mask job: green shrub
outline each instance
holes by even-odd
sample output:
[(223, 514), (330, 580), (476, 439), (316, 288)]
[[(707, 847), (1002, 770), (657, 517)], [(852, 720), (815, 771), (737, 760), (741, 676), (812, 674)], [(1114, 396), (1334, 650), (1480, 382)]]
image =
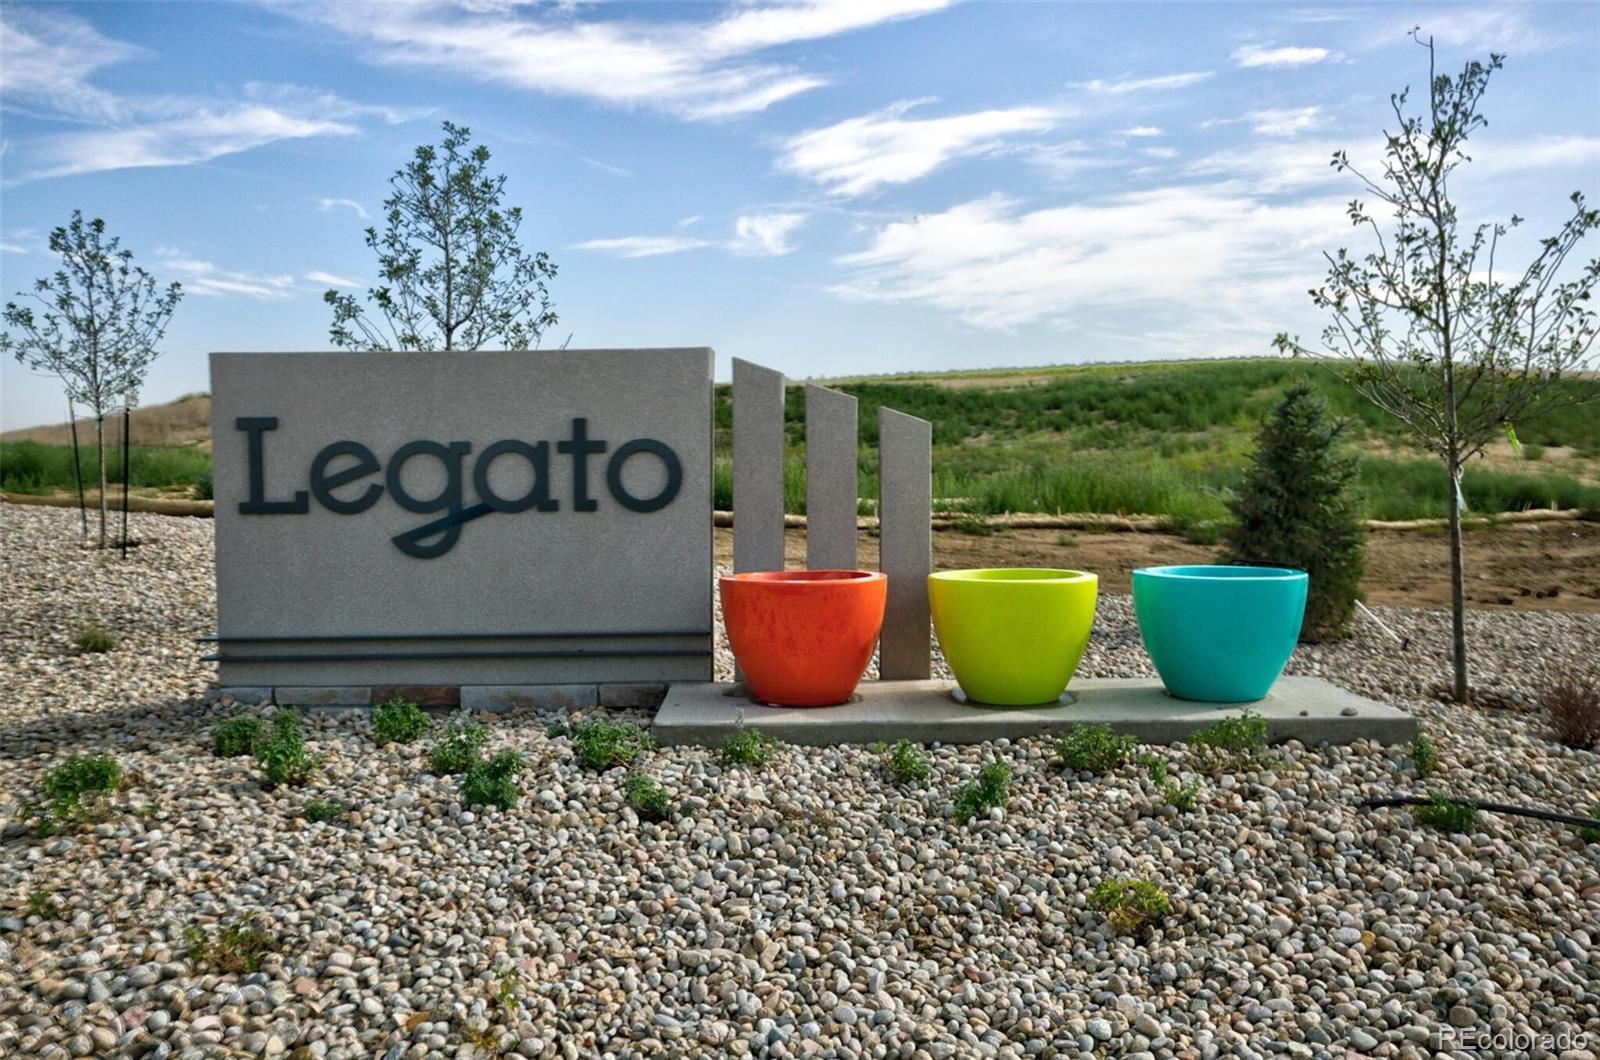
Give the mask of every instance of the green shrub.
[(1009, 766), (997, 759), (984, 765), (980, 770), (977, 778), (958, 789), (953, 799), (953, 808), (956, 819), (959, 823), (965, 823), (976, 816), (987, 814), (992, 809), (1004, 806), (1008, 798), (1011, 773)]
[(523, 757), (515, 751), (505, 750), (486, 760), (475, 758), (464, 773), (461, 785), (463, 797), (470, 806), (486, 805), (509, 811), (516, 803), (519, 794), (516, 781), (524, 766)]
[(770, 759), (777, 741), (758, 730), (741, 726), (723, 740), (720, 750), (721, 761), (726, 765), (755, 766), (765, 765)]
[(1448, 832), (1465, 833), (1470, 831), (1477, 821), (1478, 809), (1474, 802), (1452, 800), (1442, 793), (1434, 793), (1427, 804), (1413, 807), (1414, 816), (1421, 822)]
[(1146, 752), (1140, 754), (1137, 760), (1139, 764), (1145, 768), (1152, 783), (1160, 787), (1165, 784), (1168, 774), (1168, 764), (1165, 759), (1153, 753)]
[(1227, 756), (1236, 764), (1241, 764), (1262, 754), (1266, 747), (1267, 723), (1265, 717), (1246, 708), (1241, 714), (1224, 718), (1196, 733), (1190, 742), (1196, 747)]
[(627, 801), (641, 819), (657, 821), (668, 819), (671, 813), (670, 801), (666, 792), (654, 778), (640, 771), (635, 770), (629, 772), (624, 779), (623, 786)]
[(654, 749), (655, 743), (651, 736), (633, 723), (616, 723), (603, 719), (592, 719), (569, 729), (569, 735), (573, 742), (579, 763), (585, 768), (600, 771), (619, 766), (632, 767), (642, 754)]
[(226, 974), (248, 974), (258, 971), (264, 958), (274, 951), (276, 944), (270, 935), (251, 917), (222, 927), (215, 937), (210, 937), (200, 926), (192, 925), (185, 929), (184, 937), (189, 946), (189, 958), (197, 965), (209, 965)]
[(1411, 744), (1410, 754), (1418, 777), (1423, 779), (1433, 773), (1437, 765), (1437, 759), (1436, 748), (1430, 737), (1424, 732), (1419, 729)]
[(86, 812), (91, 804), (117, 789), (121, 779), (121, 770), (116, 760), (107, 754), (75, 754), (44, 774), (41, 784), (46, 801), (45, 812), (51, 821), (65, 820)]
[(65, 912), (52, 893), (42, 889), (32, 891), (27, 901), (24, 916), (31, 917), (37, 917), (44, 920), (60, 920), (64, 918)]
[(118, 639), (115, 634), (96, 623), (90, 622), (79, 627), (74, 636), (74, 642), (78, 651), (83, 654), (100, 653), (108, 653), (117, 647)]
[(1197, 805), (1199, 787), (1197, 781), (1181, 786), (1173, 782), (1165, 782), (1160, 785), (1160, 791), (1165, 801), (1176, 808), (1180, 812), (1185, 813), (1192, 812)]
[(431, 721), (415, 702), (399, 698), (393, 698), (378, 705), (373, 711), (371, 719), (376, 742), (381, 746), (391, 742), (410, 743), (421, 737), (431, 727)]
[(235, 757), (253, 754), (255, 747), (260, 735), (261, 723), (259, 718), (252, 716), (238, 716), (219, 723), (213, 730), (213, 745), (215, 754), (221, 757)]
[(213, 479), (212, 469), (208, 468), (201, 472), (197, 473), (191, 488), (191, 493), (194, 499), (201, 500), (214, 500)]
[(347, 803), (337, 800), (314, 799), (307, 802), (301, 809), (300, 816), (310, 823), (320, 823), (336, 819), (345, 815), (350, 809)]
[(1356, 461), (1339, 450), (1343, 424), (1330, 420), (1326, 402), (1306, 382), (1297, 382), (1287, 389), (1272, 419), (1261, 428), (1252, 461), (1228, 506), (1234, 518), (1221, 559), (1225, 563), (1293, 568), (1309, 573), (1309, 588), (1301, 634), (1302, 641), (1318, 641), (1342, 637), (1362, 593), (1360, 585), (1365, 568), (1365, 531), (1360, 500), (1351, 488), (1359, 473)]
[(441, 776), (461, 775), (466, 773), (478, 759), (479, 753), (487, 741), (488, 733), (484, 727), (474, 722), (459, 719), (452, 722), (440, 736), (436, 738), (429, 751), (429, 768), (432, 773)]
[(1105, 725), (1076, 725), (1056, 737), (1054, 744), (1056, 757), (1065, 769), (1077, 772), (1105, 773), (1128, 761), (1134, 753), (1136, 742), (1131, 736), (1119, 736)]
[(931, 767), (922, 747), (907, 740), (900, 740), (882, 754), (885, 768), (895, 783), (905, 786), (921, 786), (927, 783), (931, 776)]
[[(1586, 826), (1579, 829), (1580, 836), (1586, 843), (1595, 844), (1600, 844), (1600, 827)], [(1590, 817), (1600, 821), (1600, 804), (1596, 804), (1590, 811)]]
[(282, 710), (274, 718), (266, 734), (257, 740), (254, 751), (256, 760), (263, 770), (263, 780), (269, 788), (284, 785), (297, 786), (304, 783), (316, 766), (316, 760), (306, 753), (303, 739), (299, 731), (297, 713), (291, 710)]
[(1119, 878), (1104, 880), (1092, 890), (1090, 897), (1091, 906), (1105, 915), (1108, 922), (1118, 933), (1135, 934), (1170, 914), (1170, 902), (1166, 892), (1150, 880), (1142, 878)]

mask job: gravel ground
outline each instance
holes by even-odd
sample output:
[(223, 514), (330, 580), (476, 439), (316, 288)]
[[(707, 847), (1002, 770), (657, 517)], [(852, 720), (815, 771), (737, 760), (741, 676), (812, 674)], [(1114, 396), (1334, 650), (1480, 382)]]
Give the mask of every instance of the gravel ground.
[[(1570, 811), (1600, 804), (1600, 755), (1561, 748), (1527, 707), (1531, 677), (1554, 647), (1588, 660), (1600, 656), (1600, 619), (1559, 613), (1473, 615), (1477, 681), (1497, 708), (1443, 706), (1428, 691), (1445, 671), (1446, 616), (1382, 608), (1382, 620), (1412, 639), (1404, 652), (1370, 626), (1342, 646), (1301, 652), (1290, 666), (1416, 711), (1439, 746), (1439, 776), (1419, 781), (1401, 748), (1284, 746), (1233, 772), (1210, 772), (1182, 746), (1155, 749), (1201, 796), (1190, 814), (1168, 807), (1139, 767), (1096, 778), (1061, 774), (1042, 740), (933, 750), (927, 787), (897, 788), (868, 749), (780, 749), (766, 769), (725, 767), (703, 748), (654, 752), (647, 763), (679, 808), (671, 823), (641, 823), (620, 795), (621, 771), (585, 773), (539, 715), (496, 717), (491, 742), (526, 754), (521, 803), (511, 812), (467, 810), (453, 781), (426, 774), (424, 745), (375, 747), (364, 719), (308, 717), (303, 724), (323, 766), (305, 788), (263, 791), (250, 761), (211, 756), (210, 727), (248, 708), (200, 701), (211, 674), (191, 641), (214, 621), (209, 521), (133, 516), (142, 545), (124, 562), (77, 548), (71, 512), (0, 505), (4, 566), (0, 797), (0, 1056), (584, 1056), (1161, 1057), (1594, 1055), (1600, 1048), (1600, 847), (1558, 827), (1485, 815), (1467, 836), (1424, 829), (1406, 812), (1353, 810), (1362, 793), (1450, 791)], [(130, 778), (100, 822), (41, 840), (17, 821), (46, 769), (73, 750), (115, 753)], [(1144, 874), (1171, 893), (1172, 915), (1141, 938), (1114, 934), (1086, 898), (1098, 881)], [(1083, 674), (1147, 674), (1126, 597), (1105, 598)], [(257, 971), (230, 973), (191, 959), (187, 931), (211, 937), (253, 915), (272, 943)], [(950, 820), (950, 792), (993, 756), (1009, 761), (1014, 777), (1006, 807), (963, 827)], [(92, 619), (122, 634), (108, 655), (75, 655), (71, 634)], [(312, 825), (298, 815), (314, 796), (353, 804), (345, 818)]]

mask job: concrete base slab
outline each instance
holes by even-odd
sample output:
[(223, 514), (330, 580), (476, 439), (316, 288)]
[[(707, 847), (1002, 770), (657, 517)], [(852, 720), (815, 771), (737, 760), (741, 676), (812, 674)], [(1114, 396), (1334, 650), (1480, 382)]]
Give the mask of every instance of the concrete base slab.
[(901, 740), (960, 744), (1053, 733), (1081, 724), (1103, 724), (1151, 745), (1185, 741), (1203, 728), (1246, 707), (1267, 718), (1269, 741), (1346, 744), (1362, 739), (1392, 744), (1410, 740), (1416, 732), (1416, 719), (1402, 711), (1355, 694), (1315, 677), (1281, 678), (1267, 698), (1254, 704), (1206, 704), (1174, 699), (1155, 679), (1080, 679), (1069, 686), (1076, 702), (1026, 708), (978, 707), (956, 702), (956, 684), (946, 681), (866, 681), (859, 686), (860, 701), (834, 707), (801, 709), (760, 705), (742, 696), (730, 696), (728, 684), (674, 684), (652, 723), (655, 738), (662, 744), (717, 745), (741, 722), (785, 742), (809, 746)]

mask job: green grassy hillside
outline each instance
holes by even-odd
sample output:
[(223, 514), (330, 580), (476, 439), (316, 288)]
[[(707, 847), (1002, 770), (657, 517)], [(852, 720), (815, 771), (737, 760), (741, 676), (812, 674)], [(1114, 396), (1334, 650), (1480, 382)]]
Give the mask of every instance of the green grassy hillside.
[[(1327, 396), (1335, 412), (1351, 421), (1347, 440), (1361, 461), (1360, 487), (1368, 516), (1393, 520), (1445, 515), (1447, 485), (1436, 461), (1411, 447), (1397, 423), (1365, 402), (1324, 365), (1273, 358), (1000, 370), (848, 379), (829, 383), (859, 399), (861, 432), (858, 466), (862, 498), (876, 497), (877, 407), (887, 405), (934, 423), (935, 493), (943, 506), (979, 515), (1008, 512), (1156, 514), (1191, 532), (1225, 515), (1224, 500), (1245, 465), (1255, 431), (1292, 377), (1306, 376)], [(1596, 404), (1555, 409), (1548, 415), (1518, 427), (1522, 456), (1501, 441), (1466, 473), (1464, 488), (1471, 509), (1499, 513), (1537, 507), (1600, 508), (1600, 379), (1566, 381), (1558, 397), (1595, 397)], [(0, 490), (47, 493), (72, 488), (70, 451), (62, 446), (0, 441)], [(209, 455), (198, 446), (134, 446), (130, 479), (137, 488), (179, 490), (209, 485)], [(787, 391), (788, 460), (786, 490), (790, 511), (803, 512), (804, 386), (792, 385)], [(731, 503), (730, 387), (716, 391), (716, 503), (724, 509)], [(120, 453), (112, 454), (110, 479), (118, 481)], [(192, 419), (201, 403), (186, 398), (184, 413)], [(188, 425), (203, 436), (204, 423)], [(93, 475), (91, 453), (84, 466)]]

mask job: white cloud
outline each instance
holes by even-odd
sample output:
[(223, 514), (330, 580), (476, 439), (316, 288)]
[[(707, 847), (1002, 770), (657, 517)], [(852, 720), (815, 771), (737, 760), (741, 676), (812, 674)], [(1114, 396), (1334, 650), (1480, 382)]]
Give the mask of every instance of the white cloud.
[(362, 220), (369, 219), (369, 214), (362, 204), (355, 200), (346, 198), (322, 198), (319, 202), (319, 208), (324, 211), (331, 210), (335, 208), (346, 208), (356, 213)]
[(47, 249), (48, 244), (35, 230), (27, 228), (13, 230), (0, 235), (0, 253), (25, 254)]
[(1482, 174), (1499, 174), (1523, 170), (1583, 166), (1587, 167), (1591, 175), (1600, 171), (1600, 136), (1542, 136), (1533, 139), (1488, 143), (1478, 149), (1467, 149), (1473, 160), (1458, 172)]
[(7, 5), (0, 16), (0, 53), (5, 57), (0, 69), (0, 97), (8, 110), (23, 104), (82, 120), (117, 120), (124, 110), (117, 97), (89, 84), (87, 79), (101, 68), (142, 55), (137, 47), (104, 37), (87, 22), (58, 8), (47, 10)]
[(33, 141), (28, 152), (32, 160), (27, 176), (31, 179), (126, 168), (195, 164), (283, 140), (316, 136), (353, 134), (357, 128), (349, 122), (289, 114), (270, 106), (248, 103), (208, 106), (193, 115), (124, 127), (52, 134)]
[(788, 253), (793, 249), (788, 237), (808, 218), (804, 213), (779, 212), (740, 216), (736, 221), (735, 237), (729, 248), (738, 253), (765, 256), (780, 256)]
[(1420, 18), (1415, 15), (1388, 23), (1372, 40), (1373, 45), (1412, 44), (1408, 35), (1414, 27), (1420, 27), (1419, 36), (1425, 41), (1431, 36), (1438, 47), (1473, 53), (1481, 58), (1490, 51), (1517, 56), (1530, 55), (1545, 51), (1564, 43), (1561, 37), (1533, 25), (1528, 18), (1529, 11), (1537, 9), (1512, 3), (1493, 6), (1466, 6), (1442, 5), (1430, 6)]
[(224, 269), (211, 262), (194, 258), (174, 248), (159, 248), (156, 253), (157, 264), (154, 270), (162, 282), (176, 278), (183, 286), (185, 293), (202, 296), (220, 296), (239, 295), (261, 299), (279, 299), (289, 297), (294, 291), (296, 279), (293, 275), (276, 275)]
[(363, 281), (317, 270), (306, 272), (303, 277), (305, 281), (319, 286), (352, 289), (358, 289), (366, 286)]
[(1066, 325), (1081, 316), (1106, 312), (1155, 313), (1194, 329), (1192, 338), (1216, 337), (1264, 348), (1272, 330), (1272, 307), (1291, 305), (1320, 274), (1319, 250), (1349, 231), (1340, 197), (1331, 195), (1282, 205), (1266, 203), (1242, 191), (1222, 186), (1175, 186), (1027, 211), (1017, 200), (1000, 194), (962, 204), (942, 212), (882, 226), (868, 249), (839, 259), (854, 274), (834, 291), (852, 299), (930, 305), (981, 328), (1006, 329), (1032, 324)]
[[(710, 248), (715, 248), (746, 256), (782, 256), (794, 250), (789, 237), (808, 219), (807, 213), (776, 211), (741, 215), (736, 219), (732, 238), (723, 240), (677, 235), (640, 235), (589, 240), (572, 245), (572, 249), (596, 252), (627, 258), (645, 258)], [(681, 219), (677, 226), (681, 231), (697, 224), (703, 219), (697, 215)]]
[(1268, 48), (1257, 45), (1245, 45), (1232, 52), (1232, 58), (1240, 68), (1280, 68), (1312, 65), (1337, 57), (1336, 53), (1322, 47), (1290, 46)]
[(845, 196), (861, 195), (887, 184), (911, 183), (953, 160), (992, 152), (1005, 144), (1010, 137), (1047, 131), (1060, 121), (1060, 113), (1040, 106), (989, 110), (938, 118), (908, 118), (903, 115), (923, 101), (905, 101), (876, 112), (798, 134), (787, 141), (778, 162), (779, 167), (824, 186), (832, 193)]
[(572, 249), (592, 251), (628, 258), (642, 258), (672, 254), (719, 245), (714, 241), (685, 237), (663, 236), (631, 236), (624, 237), (597, 239), (573, 244)]
[(1244, 119), (1251, 124), (1253, 132), (1259, 135), (1284, 137), (1293, 136), (1323, 124), (1319, 108), (1315, 106), (1297, 108), (1266, 109), (1249, 112)]
[(761, 111), (779, 101), (828, 83), (824, 77), (753, 56), (774, 46), (820, 39), (938, 10), (950, 0), (854, 0), (849, 4), (810, 0), (804, 3), (746, 5), (707, 23), (660, 17), (634, 19), (589, 17), (587, 9), (505, 6), (454, 7), (433, 3), (390, 5), (376, 18), (369, 7), (333, 2), (275, 9), (327, 26), (365, 43), (367, 57), (381, 64), (416, 67), (537, 92), (579, 97), (614, 106), (656, 108), (689, 119), (711, 119)]
[(105, 66), (143, 56), (141, 49), (105, 37), (84, 21), (58, 8), (4, 7), (0, 20), (4, 51), (0, 87), (7, 109), (27, 108), (34, 116), (71, 124), (63, 131), (17, 142), (11, 182), (123, 168), (195, 164), (284, 140), (356, 133), (358, 119), (376, 114), (391, 122), (405, 119), (409, 112), (366, 106), (293, 86), (247, 84), (238, 100), (151, 95), (118, 95), (89, 84), (89, 78)]
[(1136, 126), (1121, 130), (1121, 135), (1133, 138), (1144, 138), (1157, 137), (1163, 135), (1163, 131), (1160, 127), (1152, 126)]
[(1099, 79), (1083, 82), (1072, 83), (1072, 87), (1097, 94), (1115, 95), (1182, 88), (1203, 82), (1213, 76), (1212, 71), (1196, 71), (1140, 78), (1131, 78), (1107, 81)]

